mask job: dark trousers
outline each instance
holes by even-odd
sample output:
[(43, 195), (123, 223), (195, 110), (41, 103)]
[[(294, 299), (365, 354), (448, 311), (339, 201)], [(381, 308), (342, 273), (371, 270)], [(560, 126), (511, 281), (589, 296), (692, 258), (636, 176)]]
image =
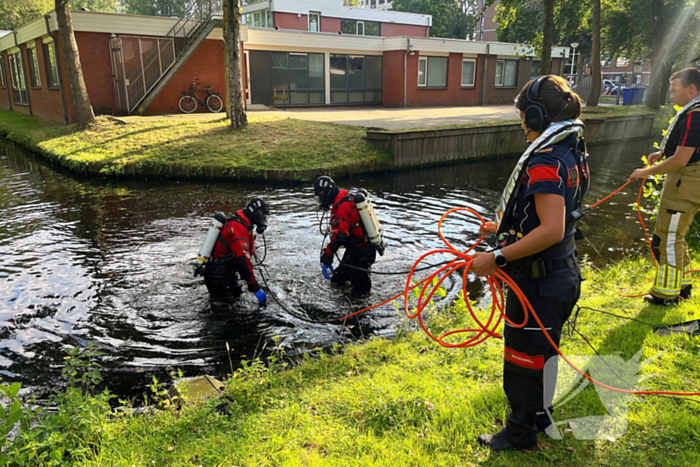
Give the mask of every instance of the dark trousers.
[(205, 284), (212, 299), (224, 300), (228, 300), (230, 296), (236, 297), (242, 295), (242, 289), (238, 280), (238, 273), (235, 268), (227, 264), (217, 265), (211, 265), (208, 262), (205, 267), (204, 274)]
[[(549, 359), (558, 355), (531, 314), (524, 328), (515, 328), (506, 323), (504, 334), (505, 344), (503, 386), (512, 411), (507, 418), (505, 438), (511, 443), (525, 448), (534, 447), (537, 442), (537, 433), (551, 424), (552, 401), (556, 385), (557, 374), (556, 367), (557, 360), (550, 361), (545, 372), (545, 364)], [(580, 295), (581, 276), (577, 263), (573, 260), (566, 268), (550, 272), (543, 279), (528, 279), (524, 268), (512, 272), (511, 277), (528, 299), (555, 344), (559, 346), (563, 325), (569, 317)], [(506, 315), (516, 324), (523, 323), (523, 309), (517, 296), (509, 290), (506, 305)]]
[(376, 259), (376, 250), (374, 246), (369, 243), (361, 247), (350, 247), (346, 248), (339, 267), (335, 271), (330, 282), (335, 285), (343, 285), (350, 281), (355, 293), (360, 294), (365, 294), (370, 292), (371, 288), (371, 282), (370, 273), (345, 266), (350, 265), (364, 269), (369, 269)]

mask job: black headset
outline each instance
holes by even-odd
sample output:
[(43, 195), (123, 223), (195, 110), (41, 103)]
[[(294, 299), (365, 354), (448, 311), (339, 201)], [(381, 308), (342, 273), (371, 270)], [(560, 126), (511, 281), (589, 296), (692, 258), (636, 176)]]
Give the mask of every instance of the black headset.
[(537, 133), (541, 133), (546, 129), (550, 122), (546, 107), (542, 102), (540, 95), (540, 89), (544, 82), (554, 75), (546, 75), (538, 78), (528, 87), (526, 96), (530, 104), (525, 111), (525, 123), (528, 128)]

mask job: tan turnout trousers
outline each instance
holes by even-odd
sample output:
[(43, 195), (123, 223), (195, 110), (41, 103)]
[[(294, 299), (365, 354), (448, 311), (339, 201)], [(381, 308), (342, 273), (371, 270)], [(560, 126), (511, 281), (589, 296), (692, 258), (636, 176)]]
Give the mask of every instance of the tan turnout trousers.
[(652, 295), (665, 299), (674, 299), (680, 294), (681, 288), (690, 285), (691, 279), (686, 273), (690, 270), (690, 259), (685, 238), (693, 221), (694, 217), (700, 206), (700, 164), (692, 164), (678, 171), (667, 175), (663, 187), (654, 234), (652, 241), (652, 249), (658, 263), (658, 267), (654, 283), (650, 291)]

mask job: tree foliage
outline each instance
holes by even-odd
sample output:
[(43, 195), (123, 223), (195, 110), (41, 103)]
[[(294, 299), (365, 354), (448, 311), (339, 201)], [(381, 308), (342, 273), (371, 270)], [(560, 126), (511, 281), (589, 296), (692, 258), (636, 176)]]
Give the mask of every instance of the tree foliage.
[[(54, 9), (54, 0), (0, 0), (0, 30), (14, 30), (38, 18)], [(70, 3), (73, 11), (85, 8), (91, 11), (106, 12), (115, 12), (118, 10), (117, 5), (117, 0), (75, 0)]]
[(438, 37), (462, 39), (472, 36), (479, 19), (477, 13), (479, 0), (394, 0), (392, 4), (393, 10), (398, 11), (432, 15), (433, 21), (430, 32), (431, 37)]
[(185, 0), (122, 0), (121, 4), (125, 13), (142, 15), (155, 16), (180, 17), (184, 15), (188, 2)]

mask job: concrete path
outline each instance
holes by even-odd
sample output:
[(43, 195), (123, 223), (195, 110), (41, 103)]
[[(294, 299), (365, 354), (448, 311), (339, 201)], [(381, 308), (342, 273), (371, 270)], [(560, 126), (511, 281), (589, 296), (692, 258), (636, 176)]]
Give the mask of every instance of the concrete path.
[(418, 108), (351, 107), (339, 108), (274, 110), (249, 112), (250, 116), (282, 115), (303, 120), (333, 123), (392, 130), (423, 128), (438, 126), (457, 125), (484, 122), (520, 120), (512, 105), (505, 106), (438, 107)]
[[(313, 108), (278, 110), (271, 109), (261, 110), (249, 110), (248, 114), (251, 118), (267, 116), (284, 117), (310, 121), (333, 123), (390, 130), (410, 129), (498, 121), (511, 121), (520, 120), (513, 106), (480, 106), (458, 107), (400, 108), (387, 108), (379, 107), (359, 107)], [(136, 121), (146, 119), (199, 119), (222, 118), (224, 114), (198, 113), (190, 115), (182, 114), (162, 115), (142, 117), (123, 117), (128, 121)]]

